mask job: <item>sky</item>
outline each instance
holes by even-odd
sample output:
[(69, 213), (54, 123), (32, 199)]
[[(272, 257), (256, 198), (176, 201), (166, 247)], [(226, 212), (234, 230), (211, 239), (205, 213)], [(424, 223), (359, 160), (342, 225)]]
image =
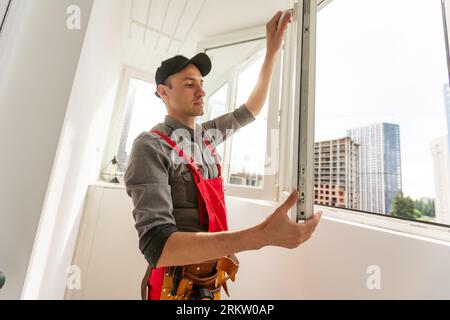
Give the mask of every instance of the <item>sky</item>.
[(430, 143), (434, 139), (447, 134), (443, 87), (448, 81), (441, 7), (439, 0), (336, 0), (318, 13), (317, 25), (316, 141), (340, 138), (346, 135), (347, 129), (383, 122), (400, 124), (400, 134), (403, 190), (405, 194), (414, 198), (427, 197), (435, 197)]

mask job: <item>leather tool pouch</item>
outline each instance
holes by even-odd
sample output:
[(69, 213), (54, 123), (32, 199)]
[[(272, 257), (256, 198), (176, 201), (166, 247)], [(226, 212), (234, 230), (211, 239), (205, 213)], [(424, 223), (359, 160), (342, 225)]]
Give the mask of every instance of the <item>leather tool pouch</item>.
[(217, 260), (208, 261), (203, 263), (177, 267), (166, 268), (162, 287), (161, 300), (220, 300), (222, 286), (229, 297), (226, 281), (230, 279), (234, 282), (239, 266), (239, 262), (235, 255), (230, 256), (222, 257)]

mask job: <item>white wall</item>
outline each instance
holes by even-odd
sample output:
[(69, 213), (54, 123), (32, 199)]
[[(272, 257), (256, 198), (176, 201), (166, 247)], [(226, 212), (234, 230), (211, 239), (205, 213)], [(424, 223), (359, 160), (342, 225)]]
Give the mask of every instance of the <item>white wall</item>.
[[(349, 223), (329, 218), (326, 213), (311, 240), (292, 251), (273, 247), (265, 248), (260, 251), (239, 253), (241, 265), (238, 282), (229, 286), (233, 299), (450, 299), (450, 243), (357, 224)], [(241, 228), (255, 224), (275, 209), (267, 206), (250, 203), (241, 199), (233, 198), (227, 201), (232, 228)], [(367, 286), (368, 274), (368, 266), (379, 266), (381, 274), (381, 290), (369, 290)]]
[(81, 272), (78, 280), (81, 290), (74, 288), (67, 288), (65, 299), (71, 300), (90, 299), (111, 299), (136, 300), (140, 299), (140, 284), (148, 265), (138, 248), (138, 237), (131, 212), (132, 205), (123, 187), (105, 183), (106, 187), (97, 185), (90, 187), (88, 193), (74, 257), (73, 264), (79, 266)]
[(127, 31), (125, 22), (127, 3), (121, 0), (96, 0), (94, 4), (70, 99), (62, 133), (44, 206), (23, 295), (27, 299), (61, 299), (64, 295), (68, 269), (71, 262), (78, 233), (79, 224), (88, 184), (96, 180), (99, 174), (103, 148), (108, 132), (109, 123), (119, 80), (123, 69), (124, 41)]
[[(0, 192), (0, 270), (4, 271), (7, 277), (5, 286), (0, 292), (0, 299), (12, 299), (20, 297), (47, 188), (69, 99), (93, 0), (15, 0), (0, 40), (0, 148), (1, 156), (0, 165), (2, 169)], [(66, 8), (74, 3), (82, 9), (82, 30), (71, 31), (66, 28)]]
[[(256, 251), (243, 252), (238, 254), (241, 265), (236, 282), (228, 284), (232, 299), (435, 299), (450, 299), (450, 243), (340, 221), (330, 218), (331, 213), (326, 213), (313, 238), (305, 244), (294, 250), (271, 247)], [(67, 291), (66, 299), (139, 299), (140, 282), (145, 270), (145, 261), (138, 248), (138, 238), (132, 217), (132, 204), (123, 187), (105, 187), (97, 184), (89, 189), (87, 209), (85, 213), (76, 252), (75, 261), (81, 268), (81, 290)], [(260, 222), (275, 209), (271, 206), (227, 196), (230, 229), (235, 230), (252, 226)], [(367, 267), (377, 265), (381, 272), (381, 290), (369, 290), (367, 286)], [(117, 277), (117, 282), (108, 281)]]

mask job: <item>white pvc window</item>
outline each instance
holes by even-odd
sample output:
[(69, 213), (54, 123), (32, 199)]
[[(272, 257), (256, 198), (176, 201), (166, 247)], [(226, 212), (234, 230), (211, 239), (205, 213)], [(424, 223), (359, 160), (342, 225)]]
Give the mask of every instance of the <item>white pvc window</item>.
[(105, 152), (105, 164), (113, 158), (111, 157), (116, 157), (120, 170), (125, 170), (131, 151), (134, 140), (143, 132), (148, 132), (157, 124), (163, 122), (167, 111), (165, 106), (161, 99), (155, 97), (156, 86), (152, 81), (153, 76), (149, 75), (130, 69), (126, 69), (116, 107), (117, 111), (112, 120), (111, 127), (110, 141)]
[[(269, 200), (277, 200), (277, 187), (275, 183), (278, 170), (268, 170), (268, 162), (271, 144), (271, 131), (279, 126), (278, 117), (280, 82), (280, 61), (276, 66), (268, 99), (261, 112), (253, 123), (243, 128), (231, 138), (227, 140), (219, 150), (222, 154), (224, 170), (225, 190), (228, 195)], [(249, 31), (242, 39), (242, 32), (237, 38), (230, 34), (228, 39), (208, 40), (200, 44), (199, 51), (205, 51), (213, 60), (213, 70), (204, 81), (207, 92), (215, 92), (208, 99), (207, 109), (202, 121), (210, 120), (227, 112), (231, 112), (246, 102), (256, 84), (265, 56), (265, 28), (260, 28)], [(278, 154), (276, 150), (273, 157), (278, 158)]]
[(126, 134), (127, 140), (125, 148), (125, 152), (130, 155), (133, 143), (137, 136), (143, 132), (152, 130), (151, 129), (156, 125), (163, 122), (167, 111), (165, 106), (161, 100), (153, 94), (156, 90), (156, 85), (142, 80), (132, 78), (130, 81), (129, 91), (127, 101), (127, 106), (130, 110), (131, 116), (128, 133)]

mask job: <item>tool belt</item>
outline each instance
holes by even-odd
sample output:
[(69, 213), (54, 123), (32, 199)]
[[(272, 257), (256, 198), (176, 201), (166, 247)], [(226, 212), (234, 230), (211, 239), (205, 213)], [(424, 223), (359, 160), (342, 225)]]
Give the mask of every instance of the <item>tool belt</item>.
[(160, 300), (221, 300), (221, 288), (223, 287), (225, 292), (229, 297), (229, 294), (226, 282), (230, 279), (234, 282), (239, 266), (239, 262), (235, 255), (232, 255), (201, 263), (184, 266), (173, 267), (169, 267), (165, 269)]

